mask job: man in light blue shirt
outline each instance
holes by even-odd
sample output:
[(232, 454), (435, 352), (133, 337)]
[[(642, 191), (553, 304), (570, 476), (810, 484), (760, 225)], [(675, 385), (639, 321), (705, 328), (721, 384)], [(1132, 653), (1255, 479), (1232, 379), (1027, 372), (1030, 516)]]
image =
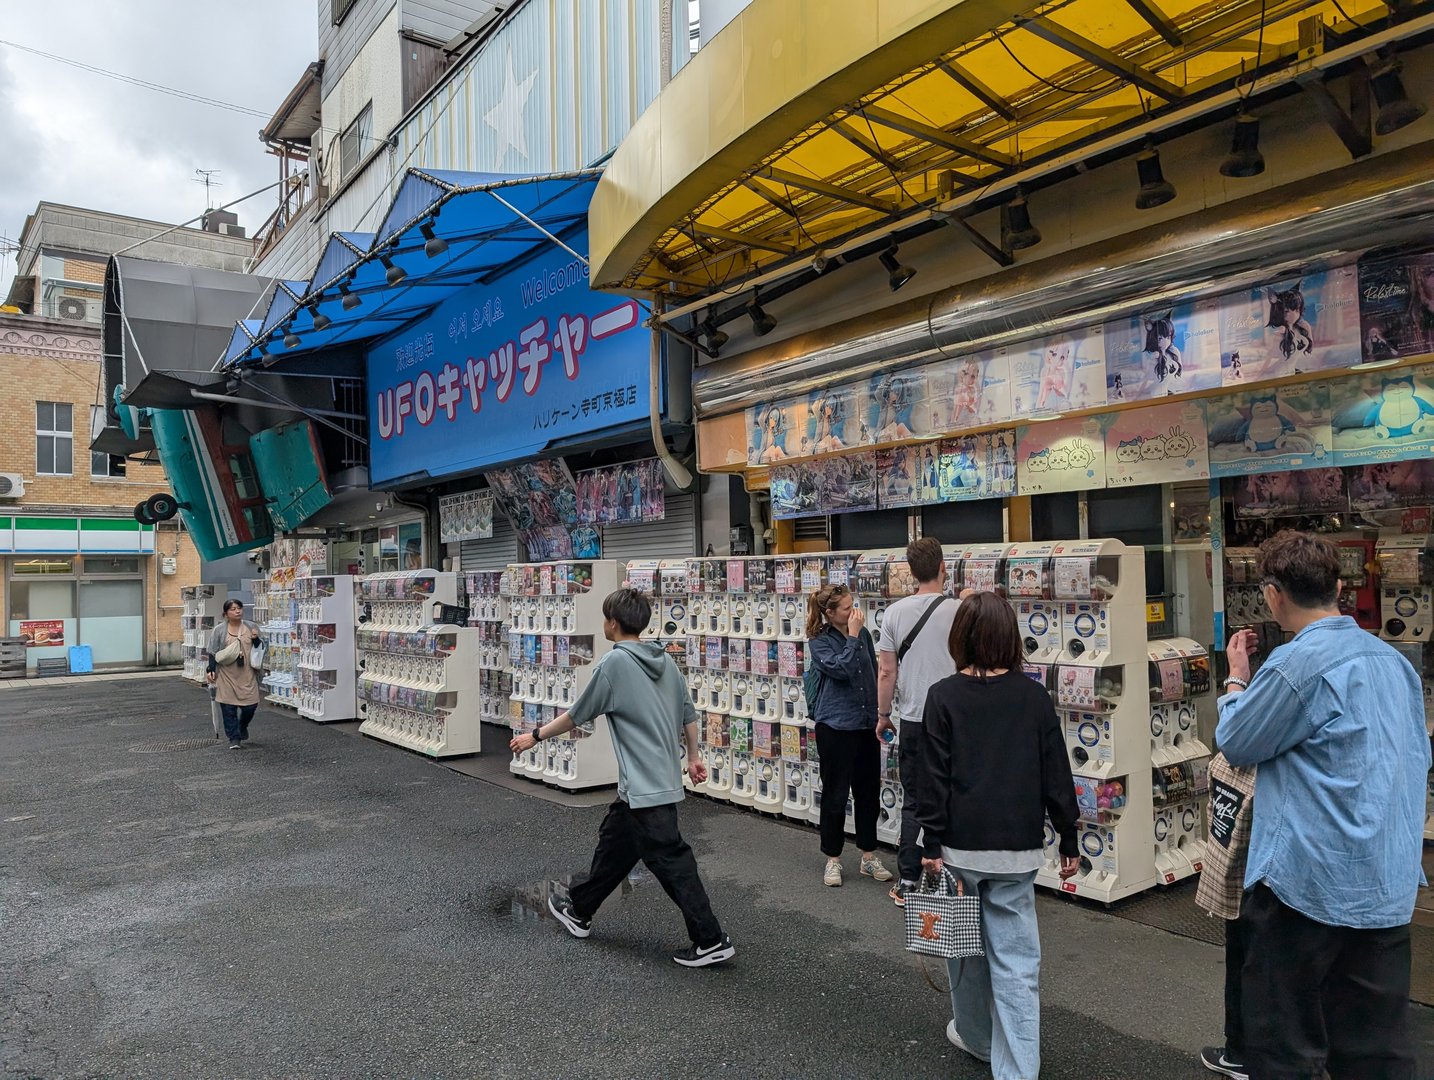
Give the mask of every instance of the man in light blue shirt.
[(1260, 551), (1263, 591), (1273, 616), (1295, 639), (1271, 652), (1255, 678), (1249, 677), (1255, 634), (1244, 630), (1229, 643), (1230, 676), (1219, 708), (1218, 745), (1232, 765), (1259, 767), (1242, 915), (1250, 924), (1243, 983), (1251, 1080), (1330, 1076), (1380, 1080), (1415, 1080), (1416, 1061), (1407, 1020), (1411, 954), (1409, 930), (1417, 888), (1424, 881), (1420, 867), (1426, 776), (1431, 762), (1420, 677), (1401, 654), (1338, 612), (1339, 565), (1337, 548), (1324, 538), (1287, 530), (1268, 541)]

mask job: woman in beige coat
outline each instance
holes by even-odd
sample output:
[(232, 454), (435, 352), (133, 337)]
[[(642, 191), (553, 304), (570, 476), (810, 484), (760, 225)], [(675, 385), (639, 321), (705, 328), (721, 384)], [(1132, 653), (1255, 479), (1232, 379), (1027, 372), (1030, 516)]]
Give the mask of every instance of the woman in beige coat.
[[(207, 681), (215, 687), (215, 700), (220, 705), (230, 749), (241, 749), (248, 737), (249, 727), (260, 700), (259, 674), (251, 664), (251, 648), (260, 641), (257, 627), (243, 619), (244, 604), (236, 599), (229, 599), (223, 607), (224, 620), (214, 629), (210, 639)], [(227, 663), (219, 663), (216, 658), (237, 644), (237, 655)]]

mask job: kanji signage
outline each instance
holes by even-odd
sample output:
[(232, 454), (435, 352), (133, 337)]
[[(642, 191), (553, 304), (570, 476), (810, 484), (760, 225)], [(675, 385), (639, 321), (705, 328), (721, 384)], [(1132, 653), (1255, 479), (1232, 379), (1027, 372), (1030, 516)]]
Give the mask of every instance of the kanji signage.
[[(544, 253), (490, 284), (476, 283), (439, 305), (428, 317), (374, 347), (367, 356), (372, 484), (425, 474), (440, 477), (525, 458), (555, 442), (647, 419), (649, 413), (648, 340), (636, 301), (589, 290), (587, 265), (555, 244)], [(587, 249), (585, 232), (568, 241), (576, 252)]]

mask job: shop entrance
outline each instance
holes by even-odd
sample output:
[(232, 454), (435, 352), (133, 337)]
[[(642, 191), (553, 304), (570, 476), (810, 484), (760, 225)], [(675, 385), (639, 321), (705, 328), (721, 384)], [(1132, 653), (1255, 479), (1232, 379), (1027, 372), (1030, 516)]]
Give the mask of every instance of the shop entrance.
[(94, 665), (131, 665), (145, 662), (144, 564), (139, 556), (92, 556), (45, 555), (8, 560), (8, 633), (28, 639), (27, 664), (33, 667), (39, 659), (65, 658), (71, 645), (90, 645)]

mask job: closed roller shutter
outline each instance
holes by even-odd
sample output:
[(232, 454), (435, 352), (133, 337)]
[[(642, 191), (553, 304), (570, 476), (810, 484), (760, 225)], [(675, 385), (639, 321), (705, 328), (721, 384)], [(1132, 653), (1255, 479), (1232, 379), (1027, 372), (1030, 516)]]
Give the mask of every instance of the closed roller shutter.
[(464, 571), (483, 571), (500, 570), (508, 565), (521, 561), (523, 557), (516, 532), (507, 518), (500, 513), (494, 513), (493, 536), (487, 539), (462, 541), (460, 548), (460, 568)]
[(640, 559), (687, 558), (702, 554), (697, 549), (697, 532), (696, 517), (698, 502), (696, 495), (685, 493), (668, 493), (666, 497), (665, 517), (663, 521), (643, 524), (603, 527), (602, 558), (625, 562)]

